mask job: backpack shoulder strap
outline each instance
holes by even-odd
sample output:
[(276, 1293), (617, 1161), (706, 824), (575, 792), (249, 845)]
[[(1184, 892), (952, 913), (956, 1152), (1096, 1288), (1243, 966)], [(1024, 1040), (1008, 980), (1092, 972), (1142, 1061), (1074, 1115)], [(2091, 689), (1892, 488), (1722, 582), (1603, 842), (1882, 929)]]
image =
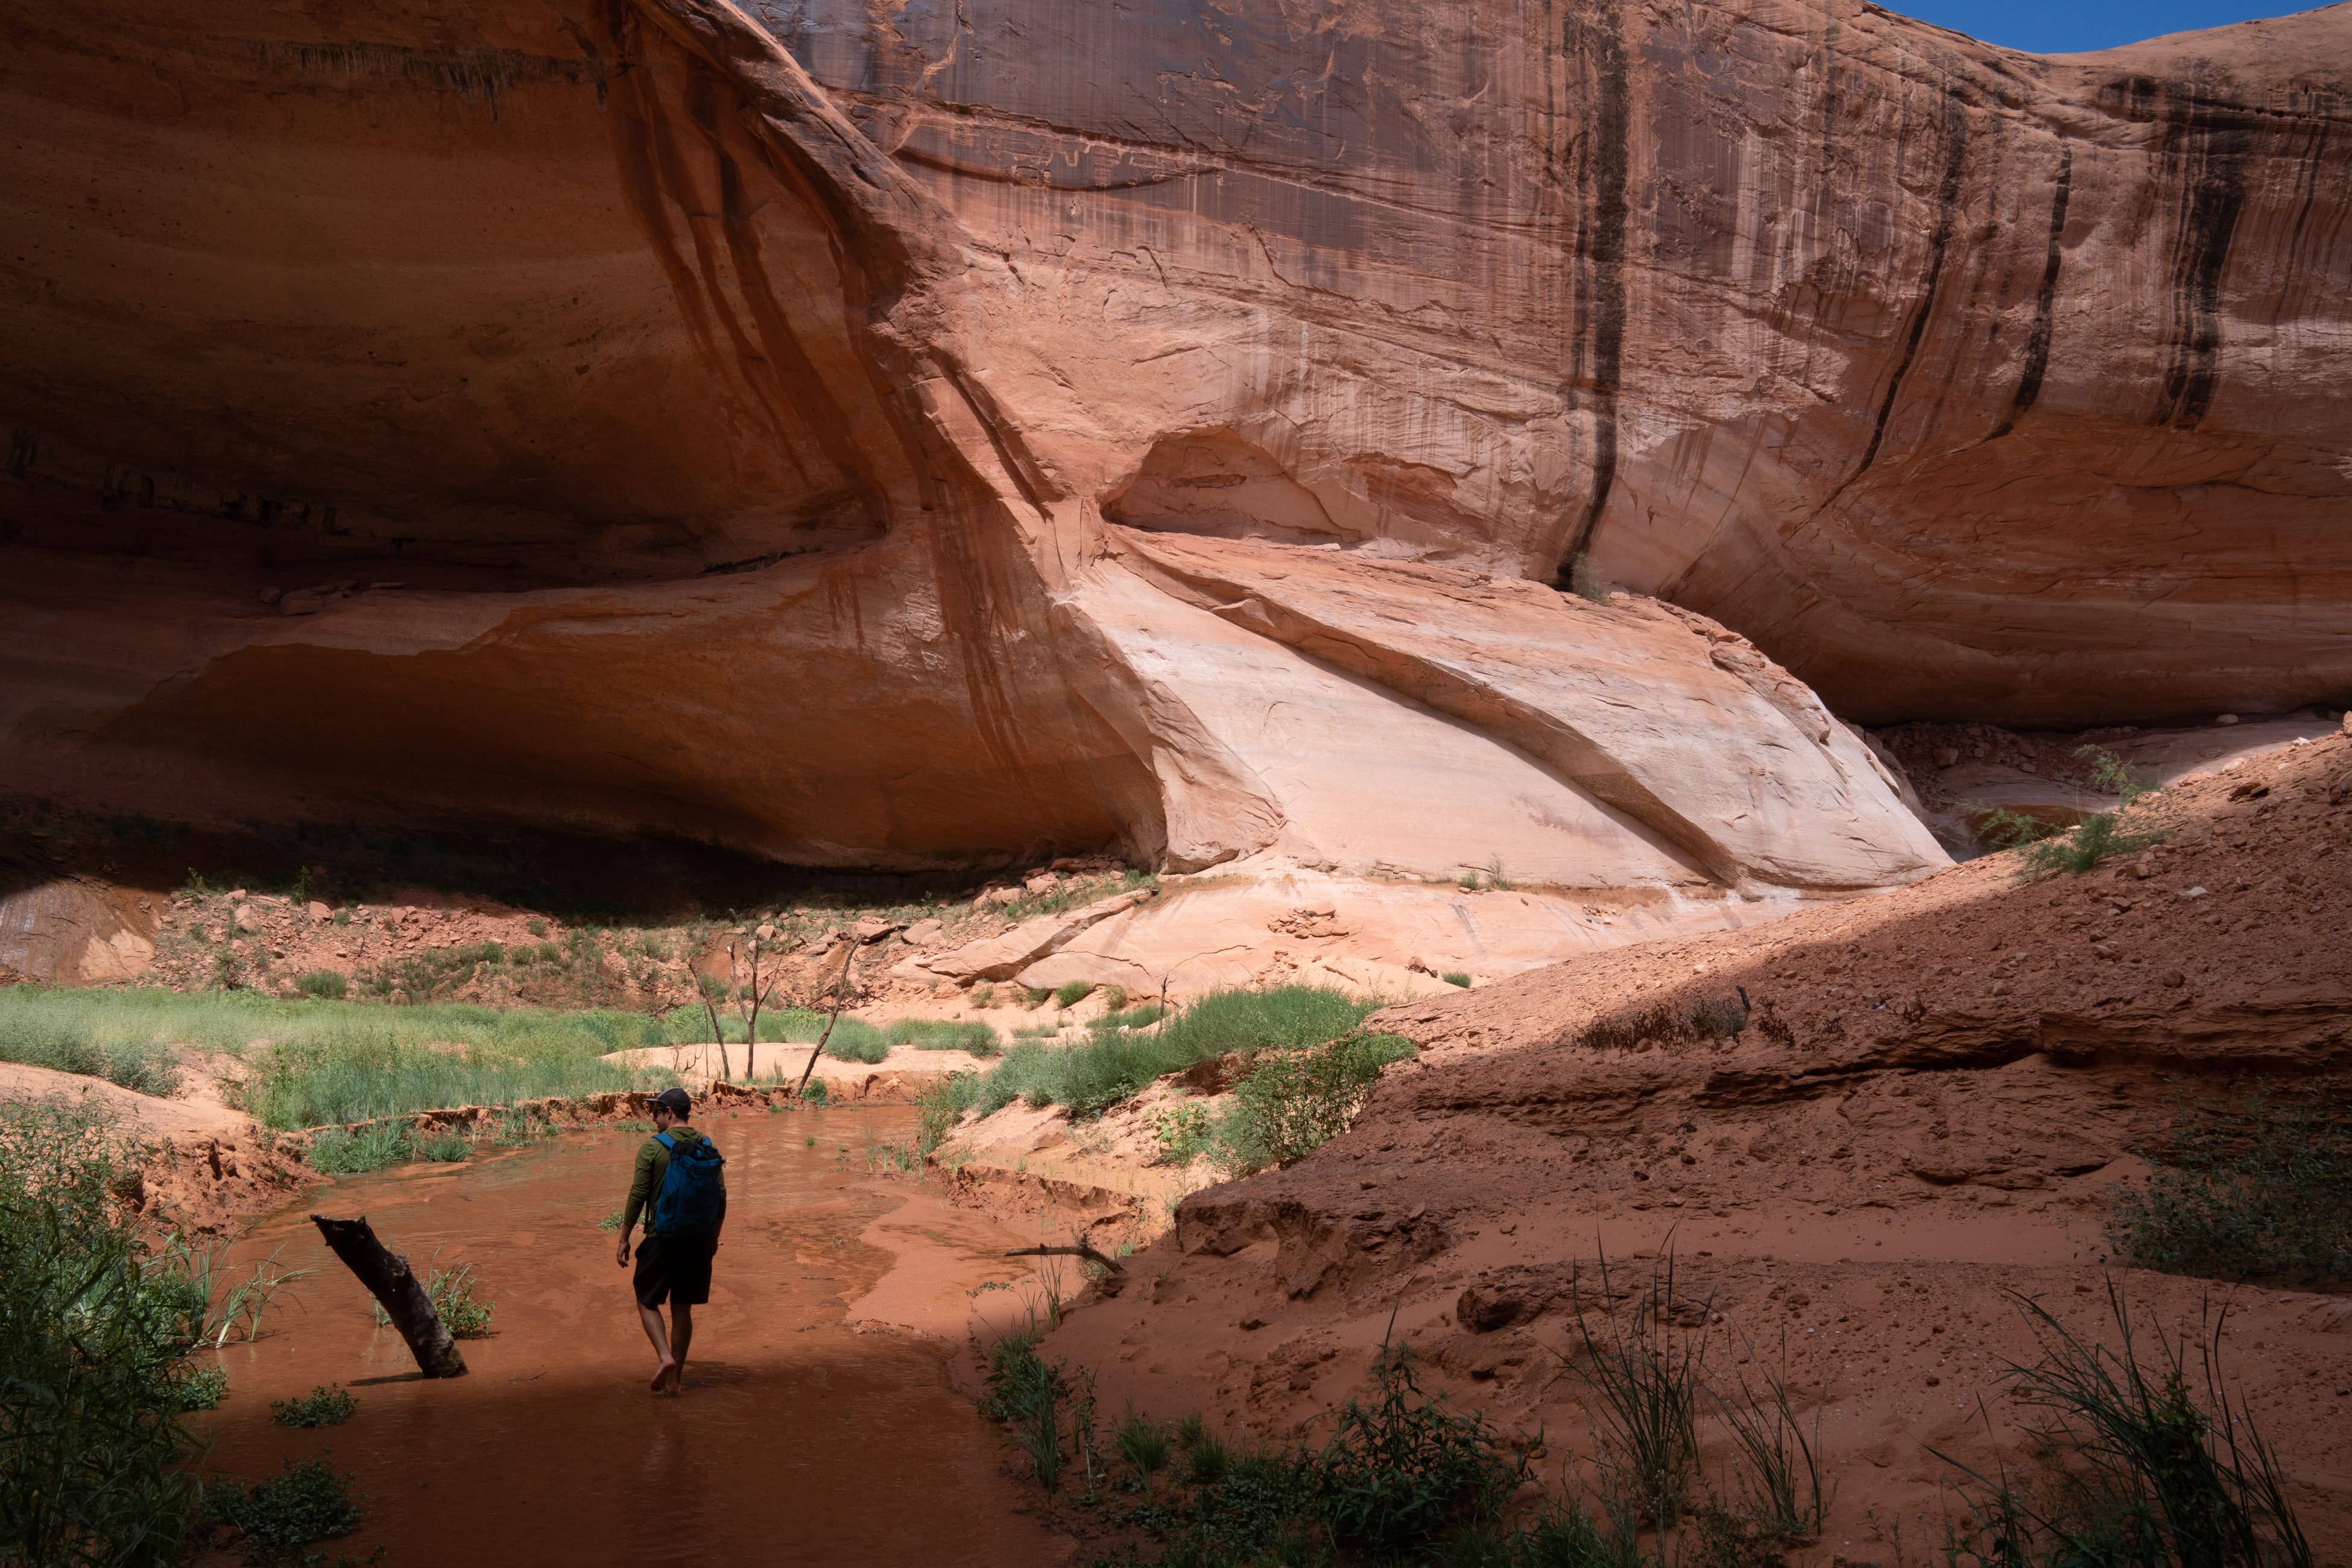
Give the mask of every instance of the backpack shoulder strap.
[(677, 1146), (676, 1141), (669, 1132), (664, 1131), (654, 1134), (654, 1141), (661, 1144), (666, 1152), (675, 1152)]

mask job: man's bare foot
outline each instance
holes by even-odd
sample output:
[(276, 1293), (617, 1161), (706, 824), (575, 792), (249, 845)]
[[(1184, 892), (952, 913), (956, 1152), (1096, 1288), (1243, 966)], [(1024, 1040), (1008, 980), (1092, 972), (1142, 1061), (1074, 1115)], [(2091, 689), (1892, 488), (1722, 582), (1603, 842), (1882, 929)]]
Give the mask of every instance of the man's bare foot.
[(656, 1394), (667, 1392), (672, 1387), (677, 1376), (679, 1369), (675, 1362), (665, 1359), (659, 1365), (651, 1382), (650, 1391)]

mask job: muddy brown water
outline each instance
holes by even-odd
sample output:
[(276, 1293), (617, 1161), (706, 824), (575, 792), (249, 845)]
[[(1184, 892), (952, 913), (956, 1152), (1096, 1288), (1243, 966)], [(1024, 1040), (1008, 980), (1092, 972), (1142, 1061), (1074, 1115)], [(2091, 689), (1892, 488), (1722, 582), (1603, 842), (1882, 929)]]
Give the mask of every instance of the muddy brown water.
[[(212, 1444), (205, 1468), (248, 1482), (312, 1457), (352, 1474), (367, 1521), (327, 1551), (360, 1556), (382, 1544), (387, 1568), (458, 1562), (637, 1565), (690, 1550), (717, 1562), (1006, 1565), (1065, 1562), (1068, 1545), (1030, 1521), (998, 1431), (981, 1421), (953, 1367), (976, 1287), (1021, 1276), (1002, 1252), (1032, 1240), (943, 1205), (913, 1180), (869, 1178), (868, 1146), (913, 1135), (913, 1111), (884, 1108), (724, 1118), (704, 1124), (727, 1157), (730, 1209), (709, 1306), (698, 1310), (687, 1392), (674, 1399), (647, 1393), (653, 1361), (604, 1218), (624, 1199), (641, 1132), (589, 1132), (453, 1166), (411, 1166), (335, 1182), (257, 1225), (236, 1254), (318, 1270), (278, 1296), (258, 1342), (225, 1347), (229, 1396), (191, 1425)], [(368, 1215), (380, 1237), (420, 1268), (470, 1264), (495, 1311), (493, 1336), (462, 1342), (469, 1376), (425, 1382), (396, 1331), (374, 1326), (371, 1299), (321, 1245), (308, 1213)], [(272, 1424), (269, 1405), (335, 1382), (357, 1394), (358, 1415), (339, 1427), (293, 1431)]]

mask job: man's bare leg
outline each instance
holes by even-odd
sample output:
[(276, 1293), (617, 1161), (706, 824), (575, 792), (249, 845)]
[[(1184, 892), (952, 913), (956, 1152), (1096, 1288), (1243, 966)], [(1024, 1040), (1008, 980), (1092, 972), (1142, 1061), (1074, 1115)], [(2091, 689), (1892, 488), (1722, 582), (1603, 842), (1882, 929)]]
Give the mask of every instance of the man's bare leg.
[(641, 1323), (658, 1358), (657, 1369), (650, 1384), (651, 1392), (664, 1392), (678, 1371), (679, 1363), (666, 1332), (659, 1309), (639, 1305)]
[(671, 1330), (670, 1343), (675, 1364), (671, 1378), (671, 1387), (675, 1390), (683, 1390), (684, 1372), (693, 1334), (692, 1307), (686, 1303), (674, 1301), (671, 1308)]

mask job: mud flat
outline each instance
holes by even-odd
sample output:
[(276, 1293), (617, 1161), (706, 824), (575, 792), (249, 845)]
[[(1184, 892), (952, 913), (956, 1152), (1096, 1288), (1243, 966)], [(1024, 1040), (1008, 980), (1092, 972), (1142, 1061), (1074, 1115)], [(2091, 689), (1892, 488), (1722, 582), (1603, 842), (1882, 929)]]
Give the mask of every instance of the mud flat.
[[(1022, 1565), (1066, 1561), (1068, 1543), (1026, 1516), (1030, 1500), (1007, 1474), (998, 1433), (979, 1420), (955, 1366), (987, 1306), (1008, 1321), (1024, 1310), (1023, 1267), (1002, 1254), (1033, 1239), (942, 1201), (936, 1184), (868, 1179), (873, 1152), (914, 1137), (915, 1112), (894, 1108), (719, 1115), (705, 1125), (729, 1159), (731, 1215), (681, 1399), (648, 1395), (650, 1360), (603, 1218), (622, 1202), (637, 1132), (574, 1132), (541, 1148), (450, 1167), (415, 1165), (336, 1182), (257, 1222), (237, 1254), (318, 1270), (282, 1295), (259, 1342), (222, 1351), (231, 1393), (194, 1426), (213, 1445), (207, 1468), (249, 1480), (320, 1455), (349, 1473), (368, 1516), (358, 1532), (329, 1549), (360, 1557), (381, 1544), (392, 1564), (480, 1560), (619, 1565), (658, 1560), (688, 1540), (716, 1561)], [(394, 1330), (375, 1327), (366, 1293), (326, 1252), (305, 1216), (310, 1211), (368, 1215), (378, 1232), (422, 1268), (470, 1265), (496, 1314), (490, 1337), (463, 1342), (469, 1376), (426, 1383)], [(269, 1404), (339, 1382), (359, 1397), (359, 1415), (341, 1427), (292, 1431), (271, 1424)]]

